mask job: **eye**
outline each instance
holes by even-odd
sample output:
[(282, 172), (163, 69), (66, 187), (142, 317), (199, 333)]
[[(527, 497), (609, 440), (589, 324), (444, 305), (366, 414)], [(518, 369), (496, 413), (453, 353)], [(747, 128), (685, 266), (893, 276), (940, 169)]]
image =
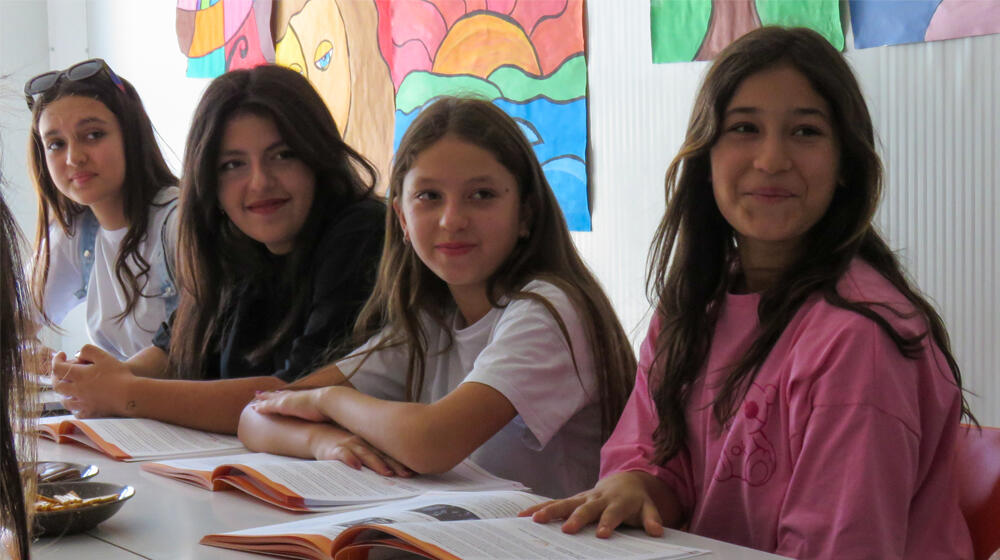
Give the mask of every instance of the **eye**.
[(796, 128), (793, 132), (793, 136), (801, 136), (805, 137), (820, 136), (824, 135), (824, 131), (818, 127), (811, 125), (804, 125)]
[(66, 144), (61, 140), (52, 140), (45, 145), (45, 149), (50, 152), (59, 150)]
[(757, 126), (751, 123), (747, 122), (739, 122), (731, 125), (726, 128), (726, 132), (732, 132), (740, 134), (746, 134), (755, 133), (759, 131)]
[(91, 141), (95, 141), (105, 137), (108, 134), (102, 130), (93, 130), (88, 132), (84, 134), (85, 139)]
[(440, 199), (440, 194), (434, 191), (428, 190), (423, 190), (425, 191), (420, 191), (414, 194), (414, 198), (421, 201), (435, 201)]
[(243, 166), (245, 164), (241, 160), (233, 159), (224, 160), (219, 164), (218, 168), (219, 172), (231, 171)]
[(290, 148), (284, 148), (279, 150), (275, 153), (273, 157), (277, 160), (281, 160), (294, 159), (298, 157), (296, 152)]
[(492, 199), (497, 197), (497, 193), (491, 189), (478, 189), (472, 193), (471, 198), (474, 200), (487, 200)]

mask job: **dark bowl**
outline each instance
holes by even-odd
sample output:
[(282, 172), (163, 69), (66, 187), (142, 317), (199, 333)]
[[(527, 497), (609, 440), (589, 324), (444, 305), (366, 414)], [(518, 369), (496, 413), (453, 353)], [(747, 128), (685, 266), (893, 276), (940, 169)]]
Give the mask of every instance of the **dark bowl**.
[(99, 468), (95, 465), (56, 461), (40, 461), (32, 463), (26, 463), (22, 465), (22, 472), (34, 470), (39, 483), (80, 481), (94, 476), (99, 472)]
[(36, 535), (41, 537), (73, 534), (91, 529), (112, 516), (119, 510), (125, 501), (134, 495), (134, 489), (130, 486), (99, 482), (58, 482), (38, 484), (38, 494), (52, 496), (73, 491), (83, 499), (112, 494), (117, 495), (117, 499), (109, 502), (54, 512), (36, 512), (35, 517)]

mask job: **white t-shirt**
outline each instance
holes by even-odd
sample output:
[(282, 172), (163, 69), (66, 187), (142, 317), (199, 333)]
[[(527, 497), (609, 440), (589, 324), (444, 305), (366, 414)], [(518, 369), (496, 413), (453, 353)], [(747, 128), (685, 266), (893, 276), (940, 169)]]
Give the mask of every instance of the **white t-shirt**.
[[(114, 269), (120, 246), (127, 232), (127, 227), (112, 231), (98, 228), (94, 244), (94, 259), (85, 292), (81, 291), (83, 268), (79, 235), (68, 236), (58, 225), (50, 227), (50, 263), (44, 302), (45, 312), (54, 323), (59, 324), (73, 308), (86, 300), (88, 333), (92, 342), (122, 361), (150, 345), (153, 337), (170, 312), (169, 302), (176, 300), (176, 293), (165, 267), (163, 233), (167, 236), (166, 246), (173, 248), (177, 243), (178, 217), (175, 200), (180, 192), (177, 187), (167, 187), (158, 193), (151, 208), (146, 236), (139, 244), (139, 252), (150, 266), (148, 274), (139, 280), (143, 295), (129, 315), (120, 320), (116, 317), (124, 311), (127, 300), (125, 291), (117, 280)], [(174, 261), (173, 254), (168, 256), (172, 268)], [(132, 270), (137, 273), (138, 267), (133, 265)]]
[[(474, 324), (463, 328), (460, 314), (454, 311), (449, 318), (450, 328), (445, 329), (423, 314), (420, 320), (429, 340), (421, 402), (430, 403), (440, 399), (464, 382), (477, 382), (494, 388), (509, 400), (519, 415), (469, 456), (477, 464), (498, 476), (519, 481), (541, 494), (558, 499), (592, 487), (597, 480), (601, 442), (600, 411), (592, 353), (578, 315), (567, 296), (553, 284), (535, 280), (526, 285), (525, 290), (543, 296), (556, 309), (568, 331), (579, 372), (574, 367), (569, 346), (555, 319), (541, 303), (528, 299), (513, 300), (504, 308), (494, 308)], [(404, 397), (408, 350), (402, 345), (373, 353), (350, 380), (358, 390), (377, 397), (400, 400)], [(363, 359), (355, 353), (337, 364), (349, 376)], [(380, 336), (375, 336), (361, 348), (371, 347)]]

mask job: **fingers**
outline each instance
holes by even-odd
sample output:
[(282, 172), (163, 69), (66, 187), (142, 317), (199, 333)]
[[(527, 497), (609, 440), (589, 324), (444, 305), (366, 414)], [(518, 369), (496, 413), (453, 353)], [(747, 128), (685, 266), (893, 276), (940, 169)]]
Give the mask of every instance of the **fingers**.
[(396, 475), (404, 478), (413, 476), (414, 472), (397, 460), (385, 454), (384, 459), (388, 466), (394, 471)]
[(546, 523), (556, 520), (566, 519), (572, 514), (574, 510), (585, 502), (587, 498), (580, 496), (576, 496), (566, 499), (550, 501), (530, 507), (522, 512), (523, 515), (531, 515), (533, 520), (540, 523)]
[(405, 477), (412, 476), (412, 472), (401, 463), (372, 446), (360, 438), (351, 438), (351, 441), (342, 446), (348, 448), (354, 455), (360, 459), (364, 466), (384, 476), (398, 476)]
[(395, 472), (389, 467), (379, 454), (369, 447), (363, 446), (355, 446), (352, 450), (367, 468), (384, 476), (394, 476)]
[(79, 363), (96, 363), (110, 360), (119, 361), (107, 352), (100, 348), (90, 344), (86, 344), (77, 353), (75, 357)]
[[(621, 522), (611, 524), (610, 520), (605, 520), (601, 513), (607, 509), (607, 502), (603, 499), (592, 499), (585, 501), (573, 510), (561, 527), (564, 533), (575, 534), (584, 527), (600, 518), (602, 521), (601, 525), (605, 527), (611, 527), (605, 531), (609, 534)], [(602, 536), (599, 528), (598, 537)]]
[(644, 529), (647, 534), (654, 537), (659, 537), (663, 535), (664, 529), (661, 516), (657, 507), (651, 500), (647, 500), (643, 505), (641, 516), (641, 521)]

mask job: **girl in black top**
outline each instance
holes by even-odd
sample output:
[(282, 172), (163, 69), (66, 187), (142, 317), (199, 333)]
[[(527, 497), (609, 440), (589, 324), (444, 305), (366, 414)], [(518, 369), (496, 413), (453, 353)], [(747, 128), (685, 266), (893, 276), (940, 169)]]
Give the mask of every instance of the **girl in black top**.
[(72, 363), (57, 355), (54, 366), (67, 407), (84, 417), (116, 415), (153, 418), (206, 430), (234, 433), (241, 409), (257, 391), (277, 389), (346, 349), (343, 344), (371, 288), (383, 238), (386, 208), (371, 192), (376, 176), (370, 164), (343, 142), (329, 111), (309, 82), (297, 72), (276, 65), (225, 73), (210, 84), (198, 106), (188, 138), (181, 189), (181, 214), (177, 261), (182, 298), (172, 323), (163, 327), (151, 346), (123, 364), (94, 347), (86, 346)]

